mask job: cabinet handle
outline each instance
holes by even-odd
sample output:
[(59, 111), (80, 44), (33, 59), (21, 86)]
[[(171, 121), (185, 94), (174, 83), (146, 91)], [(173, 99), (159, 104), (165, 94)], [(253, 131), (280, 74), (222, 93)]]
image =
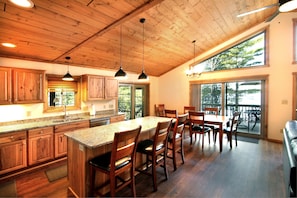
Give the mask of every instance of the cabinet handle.
[(42, 131), (41, 129), (40, 134), (43, 134), (43, 130)]
[(13, 140), (14, 140), (14, 136), (11, 136), (10, 139)]
[(63, 142), (63, 138), (64, 137), (60, 136), (60, 142)]

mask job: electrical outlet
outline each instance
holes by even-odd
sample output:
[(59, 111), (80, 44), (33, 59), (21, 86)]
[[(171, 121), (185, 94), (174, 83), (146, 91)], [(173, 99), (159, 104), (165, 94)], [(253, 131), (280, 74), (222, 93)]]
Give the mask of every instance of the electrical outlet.
[(31, 115), (31, 111), (27, 111), (26, 113), (27, 117), (30, 117)]

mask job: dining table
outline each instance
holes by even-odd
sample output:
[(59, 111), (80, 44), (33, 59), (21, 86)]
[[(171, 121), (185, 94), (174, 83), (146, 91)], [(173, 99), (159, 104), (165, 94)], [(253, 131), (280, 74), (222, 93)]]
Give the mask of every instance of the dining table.
[(210, 124), (219, 126), (219, 142), (220, 152), (222, 152), (223, 144), (223, 127), (230, 119), (230, 117), (226, 116), (217, 115), (213, 115), (205, 114), (204, 119), (205, 124)]

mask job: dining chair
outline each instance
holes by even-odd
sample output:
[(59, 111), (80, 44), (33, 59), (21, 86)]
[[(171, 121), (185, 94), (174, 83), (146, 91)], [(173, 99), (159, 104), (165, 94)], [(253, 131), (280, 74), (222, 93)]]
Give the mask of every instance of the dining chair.
[(178, 115), (178, 117), (174, 123), (174, 128), (171, 130), (170, 130), (168, 138), (168, 151), (172, 151), (167, 155), (168, 158), (173, 160), (174, 171), (175, 170), (177, 169), (177, 162), (176, 157), (177, 153), (180, 153), (182, 162), (183, 165), (184, 163), (184, 155), (183, 140), (183, 136), (185, 123), (187, 119), (188, 114), (180, 114), (182, 115)]
[(233, 113), (233, 117), (232, 118), (231, 123), (227, 124), (227, 127), (224, 128), (223, 131), (226, 135), (227, 133), (227, 138), (230, 143), (230, 147), (232, 150), (232, 137), (234, 134), (235, 138), (235, 142), (237, 147), (237, 131), (240, 119), (241, 114), (242, 113), (241, 112), (237, 112), (237, 111)]
[(194, 133), (195, 135), (195, 141), (196, 139), (196, 134), (198, 134), (200, 135), (199, 140), (202, 135), (202, 150), (204, 147), (204, 136), (207, 132), (208, 133), (209, 145), (210, 143), (210, 133), (211, 129), (210, 128), (205, 126), (204, 119), (205, 113), (203, 112), (190, 111), (189, 113), (190, 125), (189, 130), (190, 128), (190, 144), (192, 144), (192, 137)]
[[(139, 172), (147, 175), (152, 176), (153, 183), (153, 187), (154, 191), (157, 191), (157, 167), (162, 167), (164, 170), (164, 172), (166, 180), (168, 179), (168, 173), (166, 164), (167, 152), (168, 136), (170, 128), (172, 122), (172, 118), (170, 121), (158, 122), (153, 139), (147, 139), (139, 142), (137, 146), (137, 152), (138, 152), (145, 155), (146, 156), (146, 160), (144, 164), (139, 168), (135, 170)], [(149, 165), (151, 165), (150, 169)]]
[(164, 117), (165, 115), (165, 111), (164, 113), (165, 107), (165, 105), (164, 104), (160, 104), (156, 105), (155, 103), (155, 115), (157, 116)]
[[(135, 129), (115, 133), (112, 145), (112, 150), (106, 153), (89, 160), (90, 182), (90, 192), (92, 196), (97, 195), (103, 196), (103, 193), (98, 192), (100, 189), (95, 188), (96, 171), (109, 175), (109, 179), (110, 193), (111, 197), (115, 197), (117, 192), (129, 184), (130, 184), (133, 197), (136, 197), (135, 179), (134, 175), (135, 171), (135, 165), (136, 147), (139, 135), (141, 130), (141, 125)], [(128, 171), (129, 171), (129, 179), (123, 178), (121, 174)]]
[[(191, 111), (196, 111), (196, 107), (194, 106), (184, 106), (184, 114), (188, 114), (190, 110)], [(185, 125), (185, 127), (189, 128), (190, 124), (189, 116), (188, 115)], [(185, 132), (184, 135), (185, 137)]]
[(177, 110), (166, 109), (164, 110), (165, 116), (165, 117), (172, 118), (177, 118), (178, 117), (178, 113)]
[[(211, 115), (217, 115), (215, 116), (219, 115), (219, 108), (217, 107), (205, 107), (204, 110), (205, 113)], [(218, 125), (207, 124), (204, 126), (210, 127), (212, 129), (213, 135), (213, 140), (215, 144), (216, 142), (217, 133), (218, 133), (220, 129)]]

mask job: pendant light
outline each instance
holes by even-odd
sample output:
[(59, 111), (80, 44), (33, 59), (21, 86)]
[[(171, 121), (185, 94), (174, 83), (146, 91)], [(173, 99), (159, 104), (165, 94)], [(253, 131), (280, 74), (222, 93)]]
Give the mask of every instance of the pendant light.
[(297, 0), (279, 0), (279, 11), (282, 12), (288, 12), (293, 10), (297, 8)]
[(68, 61), (68, 68), (67, 73), (63, 76), (62, 80), (67, 81), (73, 81), (74, 80), (72, 76), (69, 72), (69, 60), (72, 58), (68, 56), (64, 58)]
[(194, 47), (194, 51), (193, 64), (189, 66), (191, 67), (188, 70), (187, 68), (186, 74), (187, 76), (192, 77), (199, 77), (201, 75), (203, 68), (204, 67), (198, 67), (198, 65), (195, 65), (195, 55), (196, 57), (195, 51), (196, 53), (195, 46), (196, 40), (193, 40), (192, 42)]
[(126, 72), (123, 71), (122, 66), (122, 26), (121, 24), (120, 31), (120, 66), (119, 70), (115, 73), (115, 78), (118, 79), (123, 79), (127, 78)]
[(140, 21), (141, 24), (142, 22), (143, 26), (143, 55), (142, 59), (143, 57), (142, 64), (142, 72), (139, 76), (138, 79), (141, 80), (147, 80), (150, 78), (145, 74), (144, 67), (144, 26), (145, 18), (141, 18)]

